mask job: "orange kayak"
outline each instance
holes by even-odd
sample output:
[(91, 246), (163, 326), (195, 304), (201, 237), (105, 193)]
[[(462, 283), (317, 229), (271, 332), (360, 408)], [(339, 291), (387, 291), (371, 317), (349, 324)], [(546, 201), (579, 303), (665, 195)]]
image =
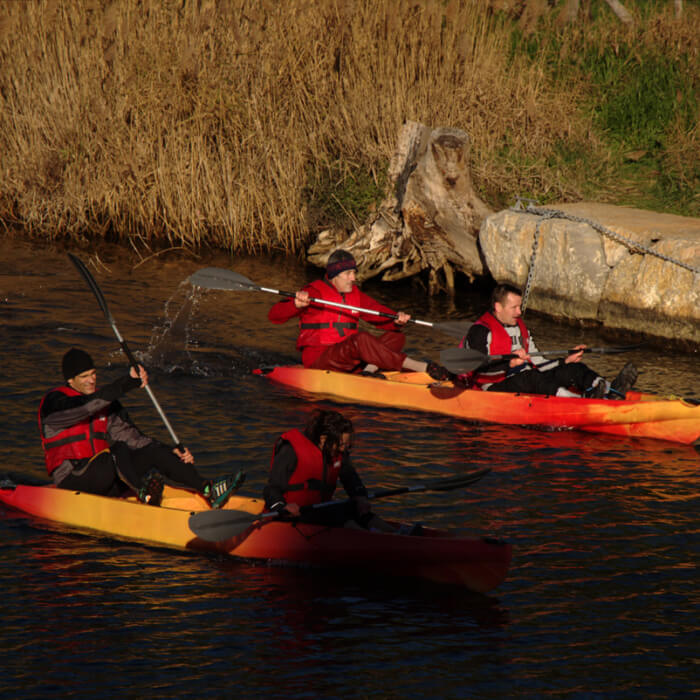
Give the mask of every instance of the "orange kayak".
[(574, 429), (616, 435), (661, 439), (686, 444), (700, 444), (700, 405), (684, 399), (629, 391), (625, 400), (590, 399), (486, 391), (456, 387), (450, 382), (437, 383), (426, 374), (410, 372), (384, 372), (385, 379), (325, 370), (307, 369), (300, 365), (254, 370), (258, 374), (288, 387), (341, 401), (440, 413), (472, 421), (540, 427), (547, 429)]
[[(320, 566), (365, 569), (385, 574), (425, 579), (436, 582), (460, 585), (481, 593), (492, 590), (505, 580), (511, 561), (512, 547), (505, 542), (479, 537), (457, 537), (447, 531), (425, 528), (420, 535), (384, 534), (346, 528), (336, 528), (268, 519), (255, 522), (238, 536), (221, 542), (206, 541), (196, 536), (189, 527), (190, 516), (198, 511), (209, 510), (209, 505), (196, 493), (166, 486), (161, 507), (154, 507), (140, 503), (134, 498), (110, 498), (44, 486), (31, 486), (2, 483), (0, 487), (0, 502), (30, 515), (83, 531), (101, 532), (112, 537), (179, 549), (216, 552), (249, 559), (274, 560)], [(233, 495), (224, 508), (258, 515), (263, 511), (262, 500)]]

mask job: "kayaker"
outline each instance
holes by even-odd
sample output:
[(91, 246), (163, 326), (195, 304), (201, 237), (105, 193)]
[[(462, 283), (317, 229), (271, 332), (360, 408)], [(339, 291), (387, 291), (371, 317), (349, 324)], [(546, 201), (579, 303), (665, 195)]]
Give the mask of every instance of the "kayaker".
[[(402, 352), (406, 339), (401, 330), (411, 318), (406, 312), (395, 312), (361, 291), (355, 283), (357, 266), (353, 254), (338, 248), (328, 257), (325, 278), (309, 283), (293, 297), (278, 302), (269, 310), (268, 317), (271, 322), (281, 324), (293, 318), (299, 318), (300, 330), (296, 346), (302, 353), (304, 367), (345, 372), (361, 372), (372, 374), (382, 370), (426, 372), (437, 381), (449, 380), (452, 375), (443, 367), (435, 363), (412, 359)], [(310, 297), (396, 315), (396, 320), (374, 315), (310, 302)], [(385, 332), (379, 337), (358, 329), (358, 320), (364, 320)]]
[[(611, 383), (581, 362), (585, 345), (575, 346), (577, 351), (564, 358), (553, 360), (531, 354), (538, 351), (531, 335), (522, 320), (522, 296), (519, 289), (509, 284), (500, 284), (492, 291), (490, 310), (482, 315), (469, 330), (460, 345), (488, 355), (515, 354), (516, 358), (493, 363), (479, 368), (462, 378), (470, 386), (492, 391), (530, 393), (563, 396), (583, 396), (587, 398), (609, 398), (624, 399), (627, 392), (634, 386), (638, 373), (633, 363), (627, 363)], [(570, 388), (575, 388), (578, 393), (574, 393)]]
[[(338, 527), (342, 526), (392, 532), (396, 529), (371, 512), (366, 490), (360, 477), (351, 462), (350, 453), (353, 436), (353, 423), (336, 411), (315, 410), (302, 432), (294, 428), (286, 432), (274, 444), (269, 478), (263, 492), (267, 511), (277, 511), (283, 516), (300, 519), (306, 522)], [(350, 499), (319, 508), (306, 508), (302, 511), (303, 507), (326, 502), (331, 500), (339, 479)]]
[(43, 397), (39, 409), (39, 426), (47, 469), (57, 487), (101, 495), (120, 496), (127, 486), (135, 490), (140, 501), (159, 506), (165, 481), (190, 488), (204, 495), (213, 508), (221, 507), (243, 481), (243, 472), (210, 481), (201, 476), (193, 465), (194, 458), (189, 449), (172, 449), (145, 435), (133, 424), (118, 398), (129, 391), (148, 384), (148, 375), (143, 367), (131, 367), (128, 374), (97, 390), (97, 375), (91, 355), (81, 349), (71, 348), (62, 358), (62, 369), (66, 384), (51, 390)]

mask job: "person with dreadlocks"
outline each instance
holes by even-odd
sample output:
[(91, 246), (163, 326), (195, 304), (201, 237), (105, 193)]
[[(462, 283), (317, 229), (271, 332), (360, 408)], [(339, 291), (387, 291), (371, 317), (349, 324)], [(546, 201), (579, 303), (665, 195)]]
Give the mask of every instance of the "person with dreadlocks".
[(522, 320), (522, 295), (519, 289), (509, 284), (500, 284), (494, 288), (491, 297), (491, 308), (480, 317), (469, 330), (460, 346), (476, 350), (486, 355), (514, 355), (514, 357), (482, 366), (461, 378), (466, 385), (490, 391), (542, 394), (574, 397), (623, 399), (636, 381), (638, 372), (632, 363), (627, 363), (613, 381), (609, 382), (585, 365), (581, 360), (585, 345), (578, 345), (575, 352), (562, 359), (549, 360), (535, 354), (537, 350), (531, 335)]
[[(349, 252), (338, 248), (328, 257), (325, 277), (307, 285), (292, 298), (278, 302), (269, 310), (268, 319), (274, 323), (281, 324), (293, 318), (299, 318), (300, 331), (296, 346), (301, 351), (303, 365), (308, 368), (325, 369), (343, 372), (363, 372), (371, 374), (381, 370), (426, 372), (438, 382), (452, 378), (451, 374), (439, 364), (412, 359), (402, 352), (405, 341), (402, 329), (410, 319), (410, 315), (403, 312), (395, 312), (361, 291), (356, 284), (357, 262)], [(311, 301), (311, 298), (333, 302), (393, 315), (398, 318), (393, 319)], [(358, 329), (358, 320), (366, 321), (385, 332), (379, 337)]]
[[(286, 432), (275, 442), (268, 481), (263, 492), (266, 510), (280, 513), (281, 517), (299, 519), (306, 522), (331, 526), (370, 529), (385, 532), (393, 532), (397, 530), (371, 511), (366, 488), (351, 462), (350, 453), (353, 437), (353, 423), (337, 411), (317, 410), (311, 416), (303, 431), (292, 429)], [(317, 508), (303, 508), (328, 501), (333, 497), (338, 480), (342, 484), (350, 499)]]

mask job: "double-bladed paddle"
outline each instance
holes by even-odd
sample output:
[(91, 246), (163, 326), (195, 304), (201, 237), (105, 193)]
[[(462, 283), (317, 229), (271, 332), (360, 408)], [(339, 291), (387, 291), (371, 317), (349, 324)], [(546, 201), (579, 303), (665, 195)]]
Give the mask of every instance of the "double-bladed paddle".
[[(244, 276), (234, 271), (221, 268), (209, 267), (200, 269), (191, 275), (187, 280), (194, 286), (215, 290), (236, 291), (260, 291), (287, 297), (294, 298), (297, 293), (261, 286), (256, 284)], [(444, 333), (462, 339), (473, 324), (467, 321), (445, 322), (430, 322), (411, 318), (409, 322), (418, 325), (431, 328)], [(398, 315), (317, 298), (311, 297), (309, 302), (331, 306), (396, 320)]]
[[(70, 259), (85, 280), (95, 296), (105, 316), (110, 324), (117, 339), (131, 366), (138, 370), (138, 363), (128, 347), (125, 340), (121, 335), (109, 310), (105, 299), (99, 287), (91, 274), (83, 262), (78, 258), (70, 253), (67, 254)], [(145, 388), (154, 406), (159, 414), (173, 441), (178, 450), (184, 449), (165, 414), (148, 383)]]
[[(202, 511), (194, 513), (189, 518), (189, 526), (192, 532), (202, 540), (216, 542), (224, 541), (237, 536), (246, 531), (252, 524), (280, 516), (277, 512), (270, 512), (262, 514), (254, 514), (244, 511), (223, 509)], [(466, 474), (423, 482), (411, 486), (381, 489), (368, 493), (367, 498), (372, 499), (382, 498), (407, 493), (427, 491), (447, 491), (466, 487), (476, 482), (492, 470), (488, 467), (477, 471)], [(333, 500), (302, 508), (303, 510), (331, 507), (344, 501)]]
[[(487, 355), (475, 349), (465, 348), (448, 348), (440, 352), (440, 361), (444, 367), (454, 374), (465, 374), (487, 364), (518, 357), (514, 354)], [(562, 355), (568, 355), (580, 352), (589, 353), (614, 354), (627, 352), (639, 348), (643, 344), (635, 344), (626, 346), (587, 348), (580, 350), (572, 349), (535, 352), (529, 354), (539, 356)]]

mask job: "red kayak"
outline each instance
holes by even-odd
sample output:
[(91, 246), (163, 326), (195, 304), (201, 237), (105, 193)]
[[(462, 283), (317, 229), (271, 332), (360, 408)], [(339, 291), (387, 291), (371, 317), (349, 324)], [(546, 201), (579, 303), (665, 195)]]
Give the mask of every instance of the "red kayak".
[(625, 400), (590, 399), (485, 391), (456, 387), (450, 382), (435, 382), (427, 374), (411, 372), (383, 372), (384, 379), (317, 369), (306, 369), (301, 364), (254, 371), (273, 381), (295, 389), (336, 400), (439, 413), (473, 421), (538, 427), (549, 429), (572, 429), (616, 435), (661, 439), (687, 444), (700, 444), (700, 405), (683, 399), (629, 391)]
[[(347, 567), (459, 585), (483, 594), (504, 582), (511, 561), (512, 549), (508, 543), (479, 537), (457, 537), (446, 531), (424, 528), (420, 535), (383, 534), (347, 528), (335, 528), (274, 520), (256, 520), (239, 535), (220, 542), (212, 542), (197, 537), (190, 528), (190, 516), (211, 509), (201, 496), (187, 490), (166, 487), (161, 507), (145, 505), (133, 498), (110, 498), (44, 486), (29, 486), (0, 483), (0, 502), (33, 516), (83, 530), (104, 533), (116, 538), (137, 541), (175, 548), (217, 552), (248, 559), (284, 561), (317, 566)], [(225, 514), (233, 510), (256, 516), (262, 512), (263, 504), (259, 499), (233, 496), (219, 513)]]

